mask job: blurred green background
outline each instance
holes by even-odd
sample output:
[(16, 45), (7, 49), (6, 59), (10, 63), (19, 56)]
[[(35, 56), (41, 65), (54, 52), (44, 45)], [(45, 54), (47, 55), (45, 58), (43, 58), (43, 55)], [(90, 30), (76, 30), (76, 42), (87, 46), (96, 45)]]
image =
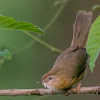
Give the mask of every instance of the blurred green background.
[[(30, 44), (33, 39), (26, 35), (22, 32), (18, 31), (1, 31), (0, 29), (0, 46), (3, 46), (7, 48), (12, 51), (13, 55), (12, 59), (9, 61), (6, 60), (1, 66), (0, 64), (0, 89), (12, 89), (16, 88), (17, 89), (40, 88), (44, 87), (40, 84), (36, 84), (36, 81), (40, 80), (43, 74), (50, 70), (59, 54), (60, 53), (54, 52), (51, 51), (51, 50), (37, 42), (31, 45), (32, 44)], [(57, 0), (0, 0), (0, 15), (8, 16), (9, 17), (13, 17), (17, 20), (22, 21), (26, 21), (34, 24), (42, 28), (43, 29), (55, 15), (61, 6), (62, 5), (59, 5), (55, 7), (54, 4)], [(74, 22), (76, 14), (78, 10), (87, 10), (87, 11), (91, 10), (92, 6), (96, 4), (100, 4), (100, 0), (67, 0), (69, 1), (65, 6), (57, 20), (56, 20), (53, 24), (45, 33), (45, 35), (42, 35), (41, 39), (50, 44), (54, 46), (63, 50), (64, 50), (69, 47), (72, 39), (72, 26)], [(43, 100), (67, 100), (81, 100), (88, 99), (92, 100), (96, 99), (100, 99), (99, 95), (82, 95), (76, 96), (78, 95), (67, 96), (49, 96), (45, 97), (33, 96), (22, 96), (16, 97), (0, 96), (0, 100), (38, 100), (42, 99)], [(94, 69), (94, 73), (92, 74), (88, 68), (86, 76), (82, 82), (82, 86), (95, 86), (100, 85), (100, 77), (99, 79), (100, 73), (100, 57), (99, 57), (96, 63), (96, 67)], [(100, 10), (94, 12), (93, 21), (100, 14)], [(60, 0), (58, 1), (62, 1), (64, 0)]]

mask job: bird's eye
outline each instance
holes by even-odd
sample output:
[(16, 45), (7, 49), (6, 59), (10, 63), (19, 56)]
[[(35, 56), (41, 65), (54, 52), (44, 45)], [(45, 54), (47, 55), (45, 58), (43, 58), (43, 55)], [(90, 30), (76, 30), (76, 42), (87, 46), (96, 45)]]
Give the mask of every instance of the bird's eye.
[(54, 78), (52, 77), (48, 77), (49, 80), (52, 80)]

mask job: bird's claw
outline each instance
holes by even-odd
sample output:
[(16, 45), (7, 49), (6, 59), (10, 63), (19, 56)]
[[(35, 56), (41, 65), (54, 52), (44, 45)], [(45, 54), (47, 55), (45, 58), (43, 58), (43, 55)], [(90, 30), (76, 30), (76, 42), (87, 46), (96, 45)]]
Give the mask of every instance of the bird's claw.
[(99, 96), (100, 92), (100, 87), (96, 90), (96, 94), (98, 94)]
[(76, 91), (79, 96), (80, 92), (81, 84), (80, 82), (76, 88)]
[(12, 92), (16, 89), (11, 89), (11, 96), (13, 97), (17, 96)]
[(73, 92), (69, 91), (65, 93), (65, 96), (68, 96), (72, 94), (72, 93)]
[(51, 91), (50, 95), (54, 96), (55, 94), (55, 92), (53, 91)]

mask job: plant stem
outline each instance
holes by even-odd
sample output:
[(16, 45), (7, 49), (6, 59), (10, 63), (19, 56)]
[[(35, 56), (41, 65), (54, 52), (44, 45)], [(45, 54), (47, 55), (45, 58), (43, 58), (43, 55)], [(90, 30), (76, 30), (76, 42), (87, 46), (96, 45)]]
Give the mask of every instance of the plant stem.
[[(29, 47), (34, 44), (38, 41), (38, 42), (41, 41), (43, 42), (39, 42), (41, 43), (46, 46), (46, 47), (51, 48), (52, 51), (56, 51), (60, 53), (63, 51), (61, 50), (60, 50), (52, 46), (39, 39), (40, 37), (41, 39), (41, 35), (39, 33), (37, 37), (35, 36), (33, 36), (33, 39), (35, 39), (31, 41), (26, 45), (22, 48), (21, 48), (15, 52), (13, 53), (17, 53), (23, 50), (24, 47), (24, 49)], [(68, 2), (70, 0), (64, 0), (63, 2), (56, 13), (53, 17), (45, 27), (43, 30), (46, 31), (51, 27), (58, 18), (61, 13), (63, 10), (65, 6)], [(25, 34), (25, 31), (24, 32)], [(27, 33), (27, 35), (28, 35), (28, 34)], [(34, 41), (35, 40), (37, 41)]]
[(51, 45), (48, 44), (42, 40), (38, 38), (32, 34), (26, 31), (23, 32), (35, 40), (47, 47), (53, 51), (55, 51), (59, 53), (62, 53), (62, 50), (56, 48)]
[[(47, 31), (54, 23), (58, 19), (59, 16), (63, 10), (66, 4), (68, 3), (69, 0), (64, 0), (60, 7), (52, 19), (49, 21), (49, 23), (45, 26), (45, 28), (42, 30)], [(36, 43), (37, 40), (36, 41), (33, 40), (24, 47), (27, 48)], [(38, 38), (39, 41), (39, 38), (42, 36), (40, 34), (37, 37), (36, 36), (33, 37)], [(44, 43), (48, 45), (50, 44)], [(52, 46), (53, 48), (55, 47)], [(51, 46), (51, 45), (50, 45)], [(47, 46), (48, 47), (48, 46)], [(55, 50), (54, 51), (55, 51)]]
[(64, 0), (60, 7), (54, 16), (45, 27), (43, 30), (46, 31), (51, 27), (58, 18), (61, 13), (63, 10), (65, 6), (68, 2), (70, 0)]

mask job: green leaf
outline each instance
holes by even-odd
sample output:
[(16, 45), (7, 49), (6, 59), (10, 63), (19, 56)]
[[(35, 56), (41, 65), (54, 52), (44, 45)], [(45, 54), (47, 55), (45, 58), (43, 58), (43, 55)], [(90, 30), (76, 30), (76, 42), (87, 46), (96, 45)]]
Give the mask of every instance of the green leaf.
[(0, 47), (0, 56), (4, 57), (4, 58), (9, 60), (13, 57), (12, 56), (11, 52), (7, 49), (3, 47)]
[(98, 17), (94, 22), (92, 25), (92, 27), (91, 27), (88, 39), (86, 48), (87, 52), (90, 56), (90, 60), (89, 64), (91, 72), (93, 72), (93, 69), (95, 65), (95, 62), (99, 54), (100, 48), (100, 16), (98, 16)]
[(92, 11), (96, 11), (96, 10), (100, 9), (100, 5), (95, 5), (92, 7)]
[(29, 31), (38, 33), (42, 33), (43, 34), (44, 33), (42, 29), (38, 28), (36, 28), (38, 27), (30, 23), (24, 21), (20, 22), (21, 21), (16, 22), (14, 18), (3, 16), (0, 15), (0, 29), (8, 29), (13, 30), (17, 29), (15, 30), (25, 31)]

